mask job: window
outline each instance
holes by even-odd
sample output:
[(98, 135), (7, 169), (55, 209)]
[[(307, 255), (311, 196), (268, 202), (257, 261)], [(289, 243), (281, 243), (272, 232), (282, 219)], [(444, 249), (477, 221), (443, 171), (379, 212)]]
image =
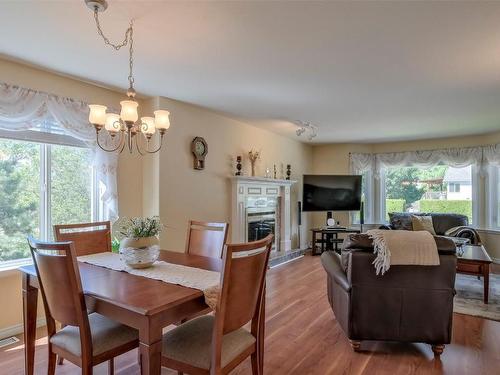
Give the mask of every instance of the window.
[(455, 168), (443, 165), (429, 168), (407, 167), (386, 168), (384, 172), (385, 194), (385, 217), (388, 221), (388, 212), (418, 212), (441, 213), (456, 213), (468, 216), (469, 223), (473, 224), (473, 210), (474, 174), (473, 167)]
[(460, 184), (458, 183), (449, 183), (448, 186), (448, 192), (453, 193), (460, 193)]
[[(94, 175), (91, 165), (91, 151), (76, 140), (60, 135), (52, 139), (65, 140), (67, 144), (41, 143), (26, 139), (39, 137), (29, 132), (15, 132), (16, 139), (0, 138), (0, 231), (0, 265), (8, 261), (30, 258), (26, 237), (29, 233), (44, 240), (53, 240), (52, 224), (86, 222), (98, 219), (97, 211), (94, 207), (95, 188)], [(14, 132), (2, 132), (0, 136), (10, 135)]]

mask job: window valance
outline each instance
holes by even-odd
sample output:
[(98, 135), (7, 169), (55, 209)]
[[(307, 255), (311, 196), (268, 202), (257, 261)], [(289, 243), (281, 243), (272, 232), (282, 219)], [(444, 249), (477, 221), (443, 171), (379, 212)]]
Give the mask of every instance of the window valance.
[(118, 154), (103, 152), (95, 143), (95, 130), (88, 121), (88, 115), (89, 111), (87, 103), (47, 93), (0, 82), (0, 129), (10, 131), (21, 131), (26, 130), (49, 131), (46, 124), (53, 121), (64, 133), (81, 141), (88, 145), (94, 151), (93, 164), (96, 171), (98, 183), (105, 188), (101, 198), (104, 206), (103, 219), (116, 220), (118, 217), (117, 186), (116, 178)]
[(484, 146), (461, 148), (455, 148), (431, 150), (402, 152), (384, 153), (350, 153), (350, 163), (351, 171), (358, 173), (362, 173), (368, 170), (372, 170), (375, 176), (379, 176), (381, 170), (385, 168), (411, 166), (427, 168), (439, 165), (446, 165), (457, 168), (460, 168), (472, 165), (480, 167), (484, 167), (490, 165), (500, 165), (500, 145), (489, 145)]

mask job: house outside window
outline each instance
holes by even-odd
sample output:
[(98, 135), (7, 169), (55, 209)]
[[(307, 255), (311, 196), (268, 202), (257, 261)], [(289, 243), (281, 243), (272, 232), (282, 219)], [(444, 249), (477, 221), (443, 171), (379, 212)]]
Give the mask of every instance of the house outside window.
[(415, 167), (397, 167), (385, 169), (383, 176), (385, 188), (385, 195), (380, 198), (385, 199), (385, 219), (387, 222), (389, 212), (395, 212), (456, 213), (468, 216), (469, 222), (473, 223), (473, 167), (456, 168), (444, 165), (439, 165), (431, 168)]

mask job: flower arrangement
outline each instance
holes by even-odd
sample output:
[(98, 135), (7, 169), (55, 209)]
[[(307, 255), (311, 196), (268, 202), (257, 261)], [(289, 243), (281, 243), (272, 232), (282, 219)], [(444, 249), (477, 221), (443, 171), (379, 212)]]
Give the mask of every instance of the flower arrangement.
[(120, 234), (127, 238), (135, 238), (133, 239), (149, 237), (158, 236), (164, 227), (160, 220), (159, 216), (153, 216), (151, 217), (140, 217), (130, 218), (124, 219), (120, 226), (119, 230)]
[(251, 175), (254, 176), (255, 176), (255, 164), (258, 159), (260, 159), (260, 151), (255, 151), (251, 150), (248, 154), (251, 165)]

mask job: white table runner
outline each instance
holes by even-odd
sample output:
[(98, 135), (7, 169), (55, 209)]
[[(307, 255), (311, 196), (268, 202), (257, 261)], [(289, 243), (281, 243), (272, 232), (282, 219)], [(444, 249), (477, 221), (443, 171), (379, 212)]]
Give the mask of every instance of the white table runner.
[(220, 274), (219, 272), (169, 263), (162, 261), (156, 261), (152, 267), (143, 269), (134, 269), (127, 266), (121, 260), (119, 254), (107, 252), (77, 257), (78, 261), (119, 271), (123, 271), (135, 275), (192, 288), (200, 290), (204, 293), (205, 301), (210, 308), (215, 309), (218, 294), (220, 279)]

